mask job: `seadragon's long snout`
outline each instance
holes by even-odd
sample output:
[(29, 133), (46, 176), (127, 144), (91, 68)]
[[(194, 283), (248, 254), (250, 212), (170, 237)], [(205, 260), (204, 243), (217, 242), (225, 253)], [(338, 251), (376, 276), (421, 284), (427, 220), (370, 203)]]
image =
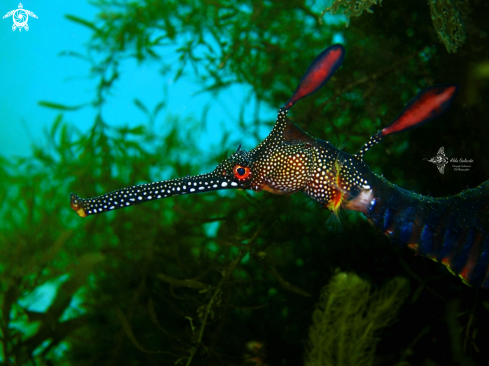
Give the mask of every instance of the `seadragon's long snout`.
[(221, 177), (215, 176), (212, 174), (205, 174), (196, 176), (169, 180), (138, 185), (113, 191), (109, 193), (93, 198), (83, 199), (73, 192), (71, 195), (71, 208), (81, 217), (83, 217), (126, 207), (158, 199), (179, 195), (205, 192), (226, 189), (232, 189), (239, 188), (240, 183)]
[(239, 149), (234, 154), (217, 166), (213, 172), (199, 175), (173, 179), (133, 186), (116, 190), (94, 198), (83, 199), (73, 192), (71, 195), (71, 207), (80, 217), (84, 217), (135, 205), (146, 202), (178, 195), (190, 194), (229, 189), (248, 189), (253, 175), (250, 170), (246, 151)]

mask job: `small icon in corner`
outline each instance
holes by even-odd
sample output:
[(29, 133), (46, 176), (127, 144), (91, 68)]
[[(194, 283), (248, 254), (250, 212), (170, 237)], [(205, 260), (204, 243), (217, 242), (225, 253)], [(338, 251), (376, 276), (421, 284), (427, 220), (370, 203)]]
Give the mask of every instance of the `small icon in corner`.
[(428, 161), (435, 164), (441, 174), (444, 174), (444, 168), (447, 163), (448, 165), (449, 160), (445, 155), (444, 151), (444, 147), (441, 147), (438, 152), (436, 156), (430, 159), (423, 158)]
[(4, 16), (2, 17), (4, 18), (12, 16), (13, 17), (13, 21), (12, 30), (15, 31), (18, 27), (19, 29), (19, 33), (23, 27), (27, 32), (29, 29), (29, 27), (27, 23), (28, 21), (29, 15), (37, 19), (38, 18), (33, 12), (23, 9), (23, 5), (19, 2), (18, 9), (13, 10), (9, 12)]

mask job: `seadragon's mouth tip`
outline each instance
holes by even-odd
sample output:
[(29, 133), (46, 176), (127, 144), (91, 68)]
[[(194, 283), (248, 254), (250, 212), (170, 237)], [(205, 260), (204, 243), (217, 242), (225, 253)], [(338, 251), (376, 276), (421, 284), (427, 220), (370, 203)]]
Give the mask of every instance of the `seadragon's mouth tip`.
[(81, 217), (86, 217), (87, 215), (83, 208), (81, 207), (80, 203), (80, 199), (78, 195), (74, 193), (71, 193), (70, 198), (70, 204), (72, 209)]

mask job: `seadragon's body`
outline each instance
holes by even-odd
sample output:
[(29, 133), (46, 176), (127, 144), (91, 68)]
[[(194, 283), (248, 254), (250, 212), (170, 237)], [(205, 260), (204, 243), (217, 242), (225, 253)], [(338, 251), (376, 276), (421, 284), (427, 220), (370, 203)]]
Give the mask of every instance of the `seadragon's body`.
[(385, 136), (415, 127), (434, 119), (447, 110), (457, 90), (456, 85), (437, 85), (423, 90), (410, 102), (390, 125), (372, 136), (368, 142), (354, 155), (341, 151), (328, 142), (311, 136), (287, 119), (287, 112), (298, 100), (313, 93), (323, 86), (341, 65), (345, 52), (342, 46), (334, 45), (322, 52), (313, 62), (303, 77), (297, 89), (287, 103), (279, 111), (275, 125), (268, 137), (255, 148), (249, 151), (239, 149), (216, 167), (212, 173), (145, 184), (117, 190), (101, 196), (89, 199), (81, 199), (74, 193), (71, 197), (71, 207), (82, 217), (171, 196), (237, 188), (258, 191), (265, 190), (275, 194), (290, 194), (301, 191), (327, 209), (336, 212), (341, 208), (362, 212), (371, 224), (400, 246), (407, 246), (420, 254), (445, 264), (449, 270), (470, 285), (489, 288), (489, 180), (476, 188), (465, 191), (455, 196), (443, 198), (432, 198), (406, 191), (373, 172), (364, 162), (363, 155), (374, 145), (380, 142)]

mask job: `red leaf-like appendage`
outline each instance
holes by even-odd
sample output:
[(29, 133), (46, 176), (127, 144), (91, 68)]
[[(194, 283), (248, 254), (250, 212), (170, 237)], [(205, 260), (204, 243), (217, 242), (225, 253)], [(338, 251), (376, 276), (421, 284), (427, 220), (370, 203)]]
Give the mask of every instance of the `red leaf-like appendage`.
[(447, 111), (458, 89), (457, 85), (451, 84), (436, 85), (423, 90), (411, 101), (405, 107), (392, 123), (380, 132), (380, 136), (384, 137), (388, 135), (405, 131), (411, 128), (417, 127), (438, 117)]
[(338, 44), (326, 48), (312, 63), (302, 78), (297, 88), (291, 97), (284, 106), (288, 110), (299, 100), (315, 92), (323, 86), (331, 77), (338, 68), (342, 65), (345, 54), (345, 50), (343, 46)]

